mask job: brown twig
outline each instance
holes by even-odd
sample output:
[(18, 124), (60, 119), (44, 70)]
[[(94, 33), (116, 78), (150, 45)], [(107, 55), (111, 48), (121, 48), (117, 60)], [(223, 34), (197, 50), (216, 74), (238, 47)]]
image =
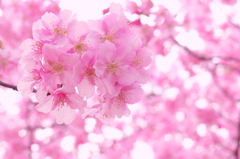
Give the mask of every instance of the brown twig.
[(240, 63), (240, 59), (233, 57), (220, 56), (208, 57), (202, 56), (197, 54), (192, 51), (187, 47), (182, 45), (175, 39), (171, 36), (170, 35), (170, 39), (176, 44), (184, 50), (189, 54), (196, 58), (200, 60), (209, 61), (214, 60), (212, 59), (218, 58), (223, 60), (232, 61)]
[(4, 87), (14, 89), (12, 90), (18, 91), (17, 86), (15, 85), (13, 85), (0, 81), (0, 85)]

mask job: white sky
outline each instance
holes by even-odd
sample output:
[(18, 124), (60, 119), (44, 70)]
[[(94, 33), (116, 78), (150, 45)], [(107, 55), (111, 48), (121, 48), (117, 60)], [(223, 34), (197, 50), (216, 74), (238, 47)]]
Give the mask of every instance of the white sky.
[(103, 16), (102, 11), (110, 6), (111, 2), (119, 3), (123, 5), (126, 1), (127, 0), (61, 0), (60, 5), (61, 9), (69, 9), (75, 12), (76, 13), (78, 13), (78, 19), (86, 21), (90, 19), (97, 19)]

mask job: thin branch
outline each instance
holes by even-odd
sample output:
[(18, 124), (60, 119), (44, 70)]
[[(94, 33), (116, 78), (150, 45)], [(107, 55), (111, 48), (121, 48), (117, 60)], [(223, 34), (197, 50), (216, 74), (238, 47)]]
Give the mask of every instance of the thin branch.
[(15, 85), (13, 85), (0, 81), (0, 85), (4, 87), (12, 89), (16, 91), (18, 91), (17, 86)]
[[(14, 85), (0, 81), (0, 86), (1, 86), (12, 89), (16, 91), (18, 91), (17, 87), (18, 86)], [(32, 92), (34, 93), (38, 92), (37, 91), (34, 87)], [(49, 93), (48, 91), (47, 96), (51, 94)]]
[(201, 56), (195, 53), (188, 48), (182, 45), (176, 40), (171, 36), (170, 35), (170, 39), (174, 41), (175, 43), (176, 44), (186, 51), (187, 53), (193, 56), (198, 59), (203, 60), (212, 60), (211, 56), (210, 58), (208, 57)]
[(213, 60), (214, 58), (218, 58), (223, 60), (232, 61), (240, 63), (240, 59), (233, 57), (219, 56), (209, 57), (205, 57), (197, 54), (192, 51), (187, 47), (182, 45), (175, 39), (171, 36), (170, 35), (170, 39), (174, 41), (175, 45), (176, 44), (184, 50), (189, 54), (196, 58), (200, 60), (209, 61)]

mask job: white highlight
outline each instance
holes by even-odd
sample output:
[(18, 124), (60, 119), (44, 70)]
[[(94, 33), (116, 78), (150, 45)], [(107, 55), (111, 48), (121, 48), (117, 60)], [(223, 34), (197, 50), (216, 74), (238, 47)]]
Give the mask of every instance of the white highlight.
[(64, 151), (70, 152), (74, 149), (74, 145), (75, 139), (73, 136), (67, 136), (63, 138), (61, 142), (61, 145), (62, 149), (66, 150)]
[(143, 129), (145, 129), (148, 125), (146, 121), (147, 120), (145, 120), (142, 118), (137, 118), (137, 120), (136, 121), (140, 128), (141, 127)]
[[(110, 4), (113, 1), (109, 0), (104, 0), (104, 2), (99, 0), (61, 0), (60, 4), (60, 8), (63, 9), (68, 9), (73, 11), (73, 12), (78, 14), (78, 19), (86, 21), (92, 19), (97, 19), (101, 18), (103, 14), (102, 11), (107, 8), (109, 8)], [(114, 0), (114, 3), (118, 3), (123, 4), (127, 0)]]
[(93, 131), (96, 125), (96, 119), (92, 118), (86, 118), (85, 120), (85, 124), (84, 128), (87, 133), (88, 131), (88, 133)]
[(153, 150), (147, 143), (138, 141), (134, 143), (134, 146), (133, 151), (132, 149), (130, 156), (131, 154), (132, 159), (154, 159), (154, 154)]
[(203, 39), (201, 38), (200, 37), (197, 31), (195, 30), (191, 30), (188, 32), (182, 32), (176, 37), (177, 41), (181, 42), (181, 45), (185, 46), (191, 50), (203, 50), (205, 47), (205, 43)]
[(37, 129), (35, 135), (36, 139), (41, 141), (42, 140), (53, 135), (53, 130), (50, 128), (46, 128), (44, 129)]
[(207, 128), (205, 124), (201, 124), (197, 126), (197, 134), (202, 137), (204, 137), (205, 136), (207, 132)]
[(187, 149), (189, 149), (194, 146), (194, 141), (189, 138), (185, 138), (182, 143), (183, 146)]
[(0, 147), (0, 157), (2, 158), (6, 152), (6, 150), (4, 148)]
[(5, 147), (7, 147), (7, 142), (3, 141), (0, 141), (0, 158), (1, 158), (5, 155), (6, 151)]
[(227, 20), (227, 16), (225, 15), (229, 15), (232, 11), (232, 8), (230, 7), (225, 7), (221, 4), (214, 2), (216, 3), (210, 3), (210, 8), (212, 13), (212, 17), (216, 23), (218, 23), (220, 25), (226, 22)]
[(5, 111), (8, 113), (6, 114), (15, 115), (16, 115), (20, 113), (20, 110), (18, 106), (18, 103), (22, 101), (22, 97), (20, 93), (16, 91), (14, 91), (10, 89), (5, 89), (7, 90), (0, 89), (0, 95), (1, 99), (0, 104), (2, 108), (1, 108), (2, 110), (0, 112)]
[(156, 7), (157, 6), (160, 5), (164, 5), (173, 15), (177, 13), (178, 13), (179, 10), (181, 6), (181, 2), (180, 4), (179, 0), (152, 0), (152, 1)]
[(218, 135), (222, 137), (223, 139), (227, 139), (229, 137), (229, 133), (227, 129), (223, 128), (220, 128), (218, 131)]
[(141, 21), (141, 23), (144, 24), (146, 24), (150, 26), (155, 26), (155, 20), (154, 22), (155, 18), (154, 16), (147, 17), (149, 16), (141, 15), (141, 19), (140, 17)]
[(78, 149), (79, 154), (78, 152), (78, 158), (81, 159), (89, 159), (91, 156), (97, 154), (95, 155), (99, 154), (99, 150), (100, 152), (98, 145), (96, 144), (90, 143), (86, 143), (81, 145), (80, 146), (79, 144)]
[(195, 103), (197, 108), (198, 108), (202, 109), (207, 107), (208, 105), (208, 101), (204, 98), (200, 98), (202, 99), (198, 99)]
[(46, 0), (44, 2), (45, 7), (46, 6), (47, 6), (51, 4), (51, 2)]
[(116, 128), (107, 126), (103, 126), (102, 129), (104, 135), (106, 139), (113, 140), (121, 140), (123, 137), (123, 132), (119, 130)]
[(180, 122), (184, 120), (185, 118), (185, 114), (183, 113), (184, 112), (178, 111), (175, 116), (178, 121)]
[(184, 79), (188, 79), (190, 77), (190, 73), (187, 71), (183, 69), (180, 70), (179, 69), (177, 73), (180, 78), (184, 80)]
[(105, 140), (103, 135), (99, 134), (91, 133), (88, 135), (88, 139), (90, 142), (97, 143), (101, 143), (105, 141), (103, 140)]
[(212, 81), (212, 77), (211, 77), (210, 73), (206, 72), (201, 72), (203, 73), (197, 73), (199, 74), (195, 76), (197, 81), (201, 87), (205, 87)]
[[(160, 55), (156, 55), (155, 58), (155, 66), (156, 66), (158, 70), (156, 71), (160, 71), (164, 73), (168, 73), (170, 70), (170, 69), (176, 61), (179, 55), (178, 48), (173, 46), (168, 54), (165, 56), (164, 57)], [(168, 45), (167, 43), (164, 43), (164, 45)], [(165, 46), (167, 47), (169, 46)]]
[(124, 125), (123, 130), (124, 134), (127, 136), (129, 136), (133, 134), (134, 132), (133, 126), (132, 128), (130, 125)]
[(174, 100), (177, 96), (179, 93), (179, 89), (174, 87), (170, 87), (172, 88), (168, 88), (164, 93), (164, 97), (168, 98), (166, 99)]
[(34, 151), (38, 151), (39, 149), (39, 145), (37, 144), (32, 144), (31, 146), (31, 150)]
[(19, 130), (18, 134), (21, 138), (22, 137), (26, 136), (27, 132), (26, 130), (22, 129), (23, 130)]
[(173, 138), (174, 137), (170, 134), (166, 134), (165, 136), (164, 134), (164, 140), (168, 142), (172, 140)]

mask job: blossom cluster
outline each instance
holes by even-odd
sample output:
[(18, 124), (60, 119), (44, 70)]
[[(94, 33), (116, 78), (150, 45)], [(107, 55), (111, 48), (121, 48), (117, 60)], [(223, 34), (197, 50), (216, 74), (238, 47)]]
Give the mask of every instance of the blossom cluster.
[(116, 117), (128, 116), (131, 113), (126, 104), (133, 104), (139, 101), (143, 92), (141, 85), (147, 82), (148, 74), (145, 68), (151, 63), (151, 51), (144, 46), (139, 36), (135, 34), (131, 26), (131, 22), (126, 18), (120, 5), (112, 3), (109, 9), (109, 12), (100, 19), (96, 20), (82, 21), (77, 20), (77, 16), (68, 10), (61, 11), (58, 16), (52, 13), (45, 13), (40, 20), (34, 22), (32, 29), (33, 38), (26, 39), (20, 47), (23, 50), (22, 57), (19, 62), (26, 73), (22, 80), (18, 83), (18, 89), (25, 95), (36, 92), (36, 98), (39, 102), (36, 106), (37, 110), (44, 113), (51, 112), (57, 123), (61, 124), (63, 123), (67, 124), (71, 123), (77, 112), (81, 113), (83, 117), (90, 116), (94, 116), (104, 122), (109, 123)]

